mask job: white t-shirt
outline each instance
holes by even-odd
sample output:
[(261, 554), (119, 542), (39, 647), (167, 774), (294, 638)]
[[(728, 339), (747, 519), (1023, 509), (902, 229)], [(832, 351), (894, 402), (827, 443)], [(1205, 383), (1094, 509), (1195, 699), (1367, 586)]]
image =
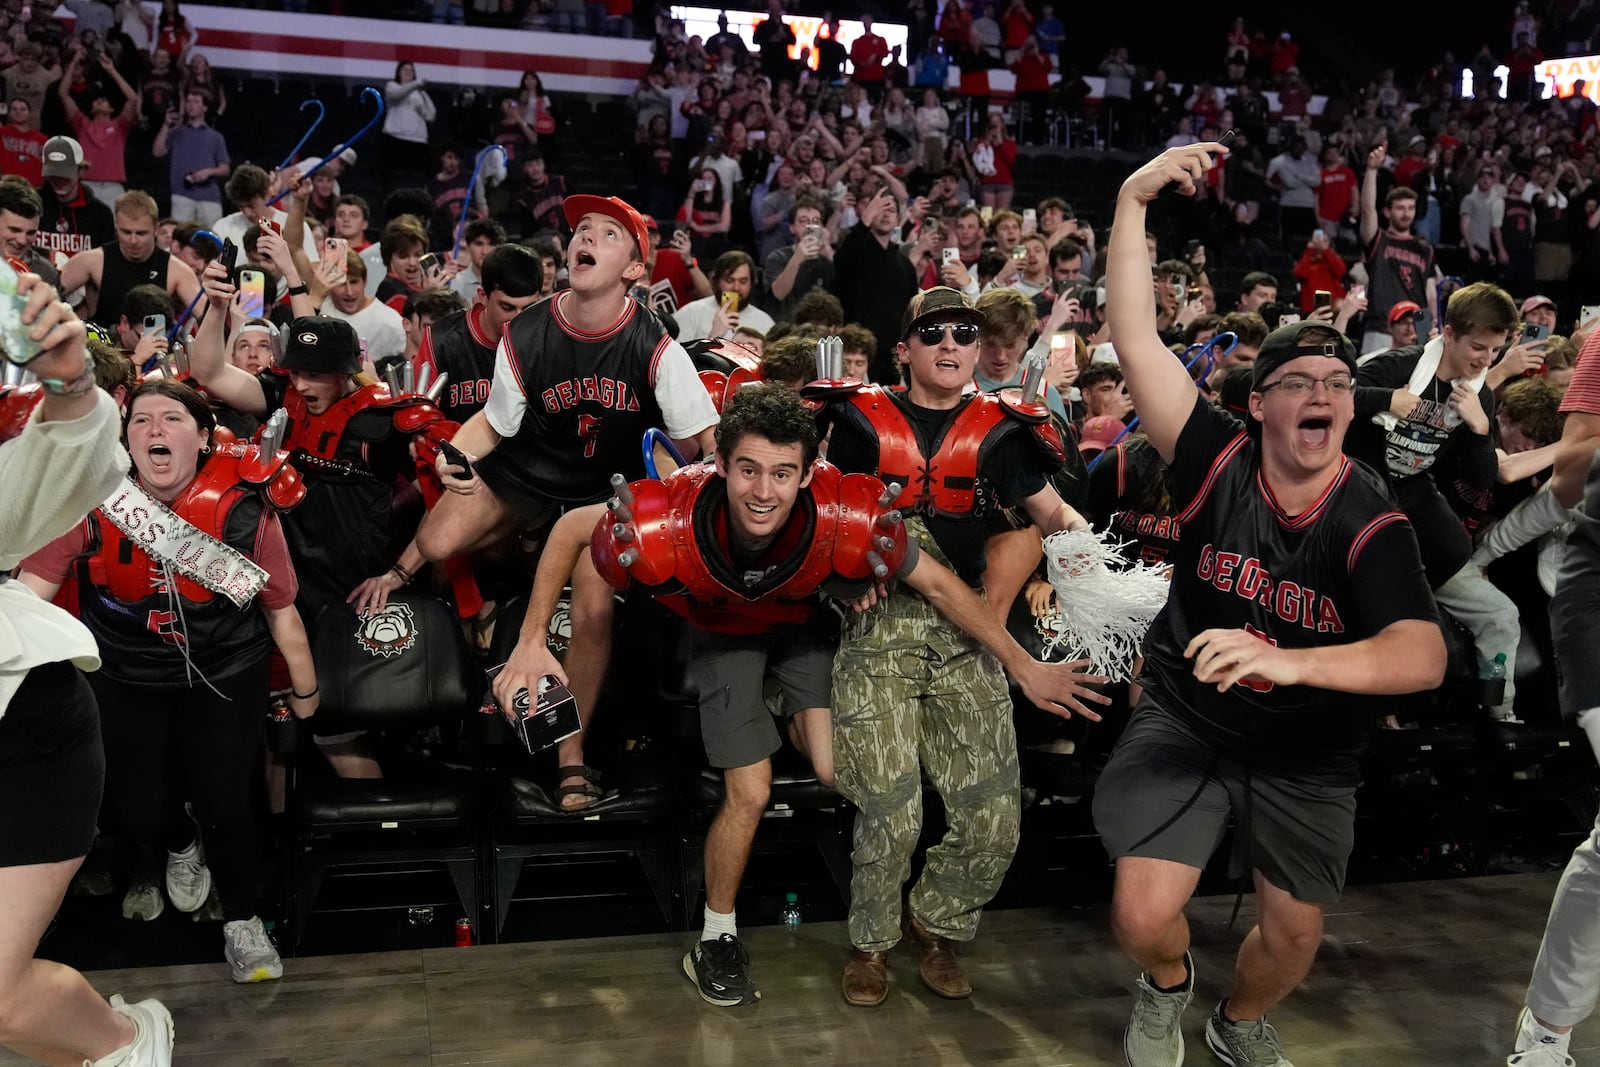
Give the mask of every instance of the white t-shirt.
[[(663, 415), (664, 429), (670, 438), (680, 440), (692, 438), (718, 422), (716, 409), (689, 356), (679, 342), (668, 340), (658, 359), (653, 394)], [(493, 381), (485, 411), (489, 424), (502, 439), (509, 439), (518, 433), (527, 405), (527, 400), (503, 340), (497, 345)]]
[[(220, 219), (210, 228), (220, 239), (233, 241), (236, 248), (235, 267), (248, 267), (244, 246), (244, 234), (252, 224), (241, 212), (235, 212)], [(317, 247), (309, 225), (303, 225), (303, 247), (314, 263), (316, 258), (312, 254)], [(278, 223), (280, 227), (286, 222), (288, 214), (273, 208), (269, 213), (272, 220)]]
[[(714, 295), (692, 301), (676, 311), (674, 315), (679, 327), (679, 337), (688, 340), (694, 340), (710, 337), (713, 317), (721, 299)], [(753, 305), (749, 305), (739, 312), (740, 326), (754, 329), (765, 335), (774, 327), (774, 321), (768, 313)], [(735, 336), (731, 330), (725, 337)]]
[(341, 319), (350, 323), (359, 337), (367, 341), (367, 355), (374, 363), (389, 359), (403, 357), (406, 350), (406, 339), (401, 315), (385, 304), (373, 300), (355, 314), (342, 313), (329, 297), (323, 304), (320, 313), (325, 316)]

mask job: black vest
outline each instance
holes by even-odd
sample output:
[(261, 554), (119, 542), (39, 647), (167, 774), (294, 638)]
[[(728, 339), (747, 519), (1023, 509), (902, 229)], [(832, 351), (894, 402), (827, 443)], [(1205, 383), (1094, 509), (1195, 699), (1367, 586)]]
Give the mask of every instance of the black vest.
[(128, 260), (121, 254), (119, 244), (112, 242), (103, 248), (104, 261), (94, 320), (104, 325), (115, 324), (122, 315), (127, 292), (140, 285), (153, 284), (166, 291), (170, 254), (157, 248), (148, 259), (136, 263)]
[(469, 324), (473, 309), (448, 314), (429, 327), (430, 347), (436, 371), (449, 375), (449, 381), (438, 405), (447, 418), (463, 424), (485, 406), (493, 378), (496, 352), (494, 344), (482, 345)]

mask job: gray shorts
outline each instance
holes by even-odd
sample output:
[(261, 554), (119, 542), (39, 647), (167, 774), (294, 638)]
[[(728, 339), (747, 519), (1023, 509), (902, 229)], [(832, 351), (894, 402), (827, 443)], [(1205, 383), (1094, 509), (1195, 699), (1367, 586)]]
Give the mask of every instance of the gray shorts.
[[(720, 768), (751, 766), (771, 756), (782, 744), (773, 714), (787, 718), (803, 710), (831, 707), (832, 660), (837, 641), (826, 618), (810, 624), (781, 627), (756, 636), (713, 633), (690, 626), (691, 650), (690, 681), (698, 695), (702, 736), (709, 763)], [(769, 676), (777, 686), (777, 706), (770, 711), (764, 694)]]
[(1563, 716), (1570, 719), (1591, 708), (1600, 707), (1600, 657), (1595, 656), (1595, 649), (1600, 646), (1600, 597), (1588, 588), (1589, 582), (1567, 582), (1560, 587), (1551, 601), (1549, 609), (1557, 673), (1559, 706)]
[(1178, 718), (1146, 697), (1139, 705), (1096, 786), (1093, 807), (1095, 825), (1112, 860), (1128, 856), (1164, 859), (1203, 870), (1221, 840), (1232, 814), (1235, 826), (1235, 846), (1229, 869), (1236, 878), (1254, 869), (1299, 901), (1320, 905), (1340, 900), (1353, 839), (1356, 783), (1290, 775), (1241, 764), (1221, 753)]

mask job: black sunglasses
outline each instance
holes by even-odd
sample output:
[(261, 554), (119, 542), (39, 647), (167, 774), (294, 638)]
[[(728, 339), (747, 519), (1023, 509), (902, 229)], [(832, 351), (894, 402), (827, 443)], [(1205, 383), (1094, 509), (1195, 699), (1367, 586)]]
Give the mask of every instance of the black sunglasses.
[(915, 332), (923, 344), (931, 346), (942, 343), (947, 327), (958, 345), (970, 345), (977, 342), (979, 331), (978, 326), (967, 321), (957, 323), (926, 323), (916, 327)]

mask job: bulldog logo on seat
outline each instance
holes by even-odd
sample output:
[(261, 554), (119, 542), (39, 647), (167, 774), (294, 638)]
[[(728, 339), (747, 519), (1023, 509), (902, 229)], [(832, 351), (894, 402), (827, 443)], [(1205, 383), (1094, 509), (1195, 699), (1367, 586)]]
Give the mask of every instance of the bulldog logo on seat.
[(401, 655), (415, 645), (417, 634), (411, 608), (405, 603), (390, 603), (384, 610), (361, 619), (355, 635), (359, 646), (375, 657), (390, 658)]

